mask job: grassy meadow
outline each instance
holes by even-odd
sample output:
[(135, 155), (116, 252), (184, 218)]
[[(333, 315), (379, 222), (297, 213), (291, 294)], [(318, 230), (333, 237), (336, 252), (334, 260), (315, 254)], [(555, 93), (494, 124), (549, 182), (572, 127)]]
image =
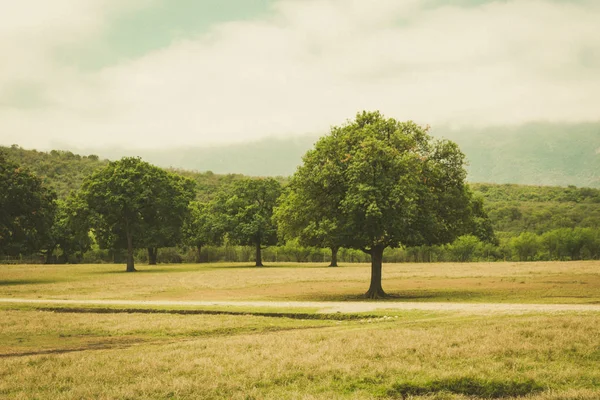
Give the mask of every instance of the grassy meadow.
[[(486, 313), (414, 311), (322, 315), (318, 318), (293, 318), (248, 308), (245, 315), (189, 315), (172, 313), (118, 312), (83, 307), (77, 311), (15, 302), (0, 304), (0, 399), (136, 399), (140, 398), (181, 399), (477, 399), (590, 400), (600, 398), (600, 312)], [(96, 300), (109, 299), (150, 300), (359, 300), (359, 295), (367, 289), (370, 269), (367, 265), (347, 265), (336, 269), (315, 265), (286, 264), (261, 268), (230, 264), (137, 266), (142, 271), (129, 275), (116, 265), (0, 266), (0, 298)], [(384, 265), (384, 288), (398, 301), (502, 303), (587, 304), (600, 303), (600, 262), (531, 263), (403, 264)], [(242, 306), (225, 310), (244, 311)], [(316, 311), (302, 309), (308, 315)]]
[[(160, 264), (156, 266), (138, 265), (139, 273), (124, 273), (124, 266), (109, 264), (79, 265), (0, 265), (0, 297), (7, 298), (164, 300), (317, 300), (326, 301), (359, 300), (368, 287), (370, 268), (368, 264), (348, 264), (338, 268), (328, 268), (321, 264), (298, 264), (290, 263), (270, 264), (259, 269), (248, 264), (216, 263), (212, 264)], [(383, 288), (398, 301), (537, 303), (600, 303), (600, 260), (574, 262), (440, 263), (385, 264), (383, 270)]]

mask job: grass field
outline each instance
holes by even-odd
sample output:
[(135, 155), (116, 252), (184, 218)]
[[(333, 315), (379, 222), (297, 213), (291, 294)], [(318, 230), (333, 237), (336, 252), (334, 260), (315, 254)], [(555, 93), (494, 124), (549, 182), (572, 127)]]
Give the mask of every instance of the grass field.
[[(600, 312), (489, 314), (421, 311), (377, 312), (377, 316), (336, 314), (317, 318), (291, 318), (268, 312), (264, 316), (252, 315), (257, 310), (247, 309), (248, 315), (179, 315), (164, 307), (161, 314), (100, 312), (92, 308), (69, 312), (49, 311), (44, 305), (0, 304), (0, 399), (77, 399), (84, 398), (123, 399), (153, 398), (164, 399), (452, 399), (523, 398), (539, 400), (600, 400)], [(123, 274), (119, 265), (52, 266), (0, 266), (0, 297), (37, 299), (238, 300), (356, 300), (368, 284), (369, 268), (363, 264), (331, 269), (315, 266), (284, 265), (259, 269), (242, 265), (141, 265), (142, 273)], [(384, 265), (384, 288), (397, 297), (389, 301), (427, 301), (530, 303), (573, 303), (592, 304), (600, 302), (600, 262), (572, 263), (408, 264)], [(307, 316), (315, 310), (302, 309)]]
[[(282, 264), (260, 268), (239, 264), (185, 264), (150, 266), (140, 265), (138, 273), (125, 273), (122, 265), (36, 265), (0, 266), (0, 297), (75, 299), (201, 300), (357, 300), (368, 288), (370, 269), (367, 264), (352, 264), (337, 268), (327, 268), (322, 265), (298, 264)], [(581, 262), (389, 264), (384, 266), (384, 289), (395, 297), (395, 301), (504, 302), (513, 303), (600, 303), (600, 261), (586, 261)]]

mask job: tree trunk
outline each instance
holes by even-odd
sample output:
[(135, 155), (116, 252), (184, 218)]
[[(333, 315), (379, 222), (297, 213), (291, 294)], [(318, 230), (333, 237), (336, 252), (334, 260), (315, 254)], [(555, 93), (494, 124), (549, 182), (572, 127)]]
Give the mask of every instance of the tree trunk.
[(198, 263), (201, 263), (201, 253), (202, 245), (198, 245), (196, 246), (197, 250), (197, 253), (196, 258)]
[(338, 267), (337, 257), (339, 248), (340, 247), (334, 246), (330, 248), (332, 253), (331, 258), (331, 262), (329, 266), (330, 267)]
[(263, 266), (262, 259), (261, 246), (260, 242), (257, 242), (256, 245), (256, 257), (255, 255), (256, 265), (257, 267), (261, 267)]
[(45, 264), (52, 264), (53, 262), (53, 256), (54, 248), (50, 249), (49, 248), (46, 252), (46, 257)]
[(126, 233), (127, 239), (127, 267), (126, 271), (129, 272), (135, 272), (136, 270), (134, 266), (133, 245), (133, 241), (131, 233), (129, 231)]
[(158, 248), (156, 247), (149, 247), (147, 248), (148, 252), (148, 255), (149, 265), (157, 265), (157, 258)]
[(371, 249), (371, 280), (369, 290), (365, 293), (365, 297), (371, 299), (375, 299), (387, 297), (387, 296), (382, 287), (382, 262), (383, 256), (384, 246), (376, 246)]

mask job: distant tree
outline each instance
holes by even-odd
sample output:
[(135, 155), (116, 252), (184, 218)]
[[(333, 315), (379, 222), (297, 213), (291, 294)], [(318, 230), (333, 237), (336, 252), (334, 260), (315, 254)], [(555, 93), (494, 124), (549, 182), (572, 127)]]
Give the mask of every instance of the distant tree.
[(520, 261), (524, 261), (533, 260), (537, 254), (540, 249), (540, 241), (539, 237), (535, 234), (530, 232), (522, 232), (519, 236), (512, 239), (511, 244), (515, 250), (518, 256)]
[[(83, 184), (82, 195), (91, 213), (92, 226), (99, 241), (105, 247), (127, 247), (127, 272), (135, 271), (133, 255), (134, 248), (146, 248), (156, 244), (161, 237), (168, 237), (176, 225), (183, 222), (183, 218), (177, 214), (179, 210), (185, 213), (190, 196), (189, 187), (178, 178), (162, 169), (145, 162), (138, 158), (124, 158), (115, 162), (110, 162), (107, 166), (91, 175)], [(163, 223), (168, 232), (163, 236)]]
[(225, 226), (225, 222), (223, 218), (219, 218), (217, 214), (213, 211), (211, 203), (205, 203), (194, 201), (189, 204), (189, 212), (183, 226), (183, 231), (184, 243), (195, 248), (197, 253), (197, 262), (201, 262), (201, 252), (203, 246), (210, 245), (221, 245), (223, 241)]
[(184, 221), (188, 218), (189, 206), (195, 195), (193, 181), (174, 174), (166, 173), (157, 175), (153, 184), (153, 202), (142, 210), (142, 216), (147, 227), (142, 236), (142, 240), (148, 252), (149, 265), (156, 265), (159, 247), (173, 247), (182, 242)]
[(455, 143), (447, 141), (435, 141), (427, 134), (427, 130), (411, 122), (399, 122), (393, 119), (386, 119), (378, 112), (364, 112), (357, 114), (356, 119), (340, 127), (333, 127), (330, 134), (320, 139), (312, 150), (303, 157), (303, 164), (297, 171), (293, 180), (298, 176), (306, 177), (307, 181), (294, 187), (298, 197), (310, 199), (316, 204), (321, 197), (332, 197), (327, 204), (335, 204), (340, 211), (334, 215), (336, 229), (344, 247), (360, 249), (371, 256), (371, 284), (365, 296), (369, 298), (377, 298), (386, 296), (381, 284), (383, 251), (386, 247), (429, 245), (450, 242), (460, 235), (470, 233), (473, 228), (472, 194), (465, 183), (464, 157)]
[(55, 250), (60, 249), (62, 253), (62, 262), (68, 262), (71, 255), (78, 255), (82, 257), (84, 253), (91, 248), (92, 242), (89, 234), (91, 229), (88, 209), (81, 197), (75, 194), (71, 194), (66, 200), (57, 200), (57, 208), (52, 227), (46, 241), (45, 249), (47, 262), (51, 262)]
[(222, 192), (215, 201), (215, 212), (223, 219), (228, 237), (232, 242), (242, 245), (254, 246), (256, 266), (263, 266), (262, 259), (262, 252), (263, 246), (273, 245), (277, 244), (277, 227), (273, 220), (273, 209), (281, 193), (281, 185), (273, 178), (257, 179), (250, 179), (246, 178), (235, 182), (229, 190)]
[(315, 182), (310, 175), (314, 172), (307, 169), (301, 169), (294, 175), (287, 189), (280, 199), (274, 213), (278, 228), (278, 233), (283, 240), (297, 240), (301, 246), (311, 246), (331, 249), (331, 267), (338, 267), (337, 257), (342, 241), (340, 226), (337, 222), (340, 216), (340, 208), (338, 202), (340, 195), (336, 190), (343, 190), (341, 183), (337, 188), (334, 184), (328, 184), (328, 192), (321, 196), (311, 195), (313, 192), (322, 193), (320, 182)]
[(56, 208), (55, 202), (56, 196), (54, 192), (43, 186), (41, 180), (26, 169), (21, 167), (17, 164), (7, 160), (0, 151), (0, 254), (12, 255), (29, 254), (40, 250), (50, 232)]
[(471, 214), (472, 218), (471, 217), (472, 224), (469, 230), (473, 235), (481, 241), (484, 242), (497, 245), (498, 241), (494, 231), (493, 225), (484, 206), (484, 200), (482, 196), (474, 195), (470, 203)]
[(477, 252), (482, 247), (482, 243), (476, 236), (472, 235), (462, 235), (452, 242), (448, 247), (453, 257), (457, 261), (462, 262), (466, 262), (471, 261)]

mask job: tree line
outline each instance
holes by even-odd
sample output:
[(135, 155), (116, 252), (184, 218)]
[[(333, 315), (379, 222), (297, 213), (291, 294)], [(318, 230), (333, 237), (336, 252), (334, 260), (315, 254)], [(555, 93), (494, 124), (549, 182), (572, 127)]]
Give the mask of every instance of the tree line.
[[(277, 179), (236, 177), (227, 185), (214, 190), (208, 187), (201, 188), (189, 177), (159, 168), (136, 158), (126, 158), (105, 164), (84, 178), (80, 188), (61, 200), (32, 173), (0, 155), (3, 192), (0, 202), (2, 213), (0, 232), (0, 252), (9, 255), (41, 253), (51, 262), (58, 253), (62, 262), (84, 257), (92, 248), (109, 250), (116, 254), (122, 249), (126, 250), (127, 271), (135, 271), (135, 258), (143, 248), (150, 264), (156, 264), (160, 249), (178, 246), (195, 250), (197, 262), (202, 260), (202, 249), (223, 246), (252, 246), (255, 265), (262, 266), (265, 248), (278, 245), (282, 256), (286, 254), (318, 256), (320, 248), (328, 249), (331, 265), (335, 266), (341, 248), (343, 257), (371, 262), (371, 283), (365, 296), (373, 298), (386, 296), (381, 285), (382, 262), (410, 257), (411, 253), (424, 255), (420, 261), (469, 260), (474, 258), (507, 259), (506, 244), (494, 232), (483, 198), (474, 194), (465, 182), (464, 156), (454, 142), (432, 139), (426, 127), (385, 117), (378, 112), (361, 112), (353, 120), (333, 128), (303, 158), (302, 164), (285, 186)], [(529, 240), (521, 235), (509, 241), (510, 251), (525, 259), (539, 259), (545, 239)], [(590, 238), (579, 252), (548, 251), (548, 257), (597, 257)], [(523, 244), (538, 243), (535, 255)], [(203, 201), (198, 200), (198, 190), (204, 190)], [(586, 237), (598, 237), (586, 231)], [(561, 242), (569, 235), (562, 233)]]
[[(135, 271), (134, 248), (147, 248), (150, 263), (155, 263), (157, 249), (184, 242), (201, 250), (202, 245), (219, 243), (226, 237), (230, 243), (255, 247), (255, 266), (262, 266), (262, 253), (264, 246), (276, 244), (278, 240), (296, 239), (300, 244), (331, 248), (333, 262), (340, 247), (358, 249), (371, 257), (371, 284), (365, 296), (374, 298), (386, 296), (381, 285), (383, 253), (386, 248), (404, 245), (432, 245), (446, 243), (463, 234), (477, 235), (483, 240), (494, 240), (493, 232), (480, 199), (474, 198), (465, 181), (464, 156), (453, 142), (433, 139), (424, 128), (411, 122), (400, 122), (376, 112), (362, 112), (342, 126), (334, 127), (303, 158), (303, 162), (284, 190), (278, 181), (271, 178), (238, 180), (227, 190), (220, 191), (209, 203), (194, 203), (194, 181), (151, 165), (138, 158), (125, 158), (108, 164), (85, 179), (80, 190), (62, 202), (57, 202), (53, 193), (44, 187), (35, 176), (2, 158), (4, 185), (10, 187), (3, 213), (7, 223), (0, 238), (3, 251), (15, 253), (43, 249), (48, 257), (59, 247), (66, 256), (70, 251), (81, 252), (89, 249), (93, 239), (102, 248), (127, 248), (127, 271)], [(34, 236), (39, 242), (26, 247)], [(33, 200), (29, 206), (19, 200)], [(19, 185), (23, 179), (28, 185)]]

